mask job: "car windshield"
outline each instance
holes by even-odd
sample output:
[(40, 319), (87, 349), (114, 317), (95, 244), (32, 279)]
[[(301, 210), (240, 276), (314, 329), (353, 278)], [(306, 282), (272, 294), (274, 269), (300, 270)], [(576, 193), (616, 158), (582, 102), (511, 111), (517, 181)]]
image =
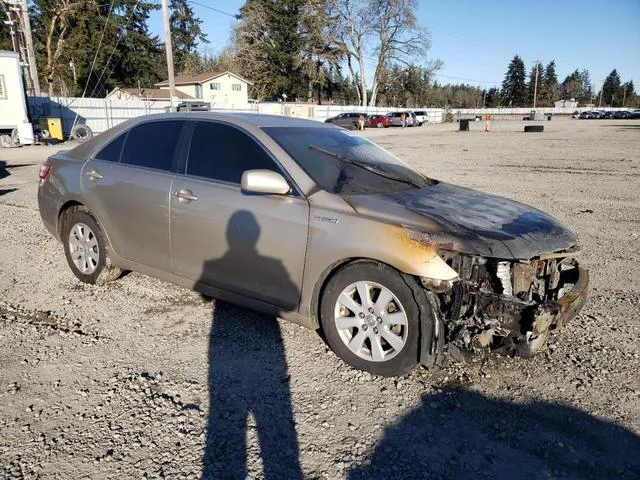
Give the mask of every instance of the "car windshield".
[(409, 189), (422, 188), (432, 185), (436, 182), (416, 172), (395, 156), (364, 138), (345, 130), (334, 128), (300, 127), (266, 127), (262, 129), (281, 146), (321, 188), (333, 193), (346, 195), (384, 193), (390, 193)]

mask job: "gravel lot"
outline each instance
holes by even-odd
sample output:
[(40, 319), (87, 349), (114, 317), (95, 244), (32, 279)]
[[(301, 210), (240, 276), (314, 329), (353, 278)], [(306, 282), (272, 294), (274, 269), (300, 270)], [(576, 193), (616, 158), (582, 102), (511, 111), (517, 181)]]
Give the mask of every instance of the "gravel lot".
[(366, 131), (365, 135), (433, 177), (526, 202), (554, 215), (578, 233), (584, 248), (580, 259), (592, 272), (592, 296), (582, 313), (552, 339), (548, 352), (530, 361), (493, 355), (465, 366), (451, 362), (437, 373), (420, 368), (402, 379), (377, 378), (347, 367), (326, 347), (317, 333), (226, 304), (207, 301), (194, 293), (135, 273), (107, 286), (95, 287), (79, 283), (68, 269), (61, 245), (48, 235), (40, 221), (36, 199), (38, 165), (55, 150), (50, 146), (0, 150), (0, 478), (385, 478), (640, 478), (640, 121), (584, 121), (555, 119), (545, 123), (545, 133), (523, 134), (521, 122), (496, 123), (491, 133), (482, 132), (482, 124), (472, 123), (470, 132), (456, 132), (455, 124)]

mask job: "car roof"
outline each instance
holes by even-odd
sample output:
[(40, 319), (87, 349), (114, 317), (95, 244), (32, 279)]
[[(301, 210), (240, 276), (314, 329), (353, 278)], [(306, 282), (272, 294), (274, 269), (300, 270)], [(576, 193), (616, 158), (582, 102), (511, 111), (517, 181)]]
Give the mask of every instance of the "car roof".
[(277, 115), (231, 112), (176, 112), (174, 113), (165, 113), (149, 115), (140, 118), (145, 121), (180, 118), (181, 119), (204, 120), (219, 120), (258, 127), (314, 127), (327, 128), (325, 123), (313, 120)]
[(86, 158), (121, 133), (137, 125), (153, 121), (172, 120), (216, 120), (234, 124), (245, 129), (268, 127), (301, 127), (324, 128), (340, 128), (320, 121), (304, 119), (275, 115), (229, 112), (171, 112), (139, 116), (125, 121), (84, 143), (79, 145), (68, 152), (70, 157)]

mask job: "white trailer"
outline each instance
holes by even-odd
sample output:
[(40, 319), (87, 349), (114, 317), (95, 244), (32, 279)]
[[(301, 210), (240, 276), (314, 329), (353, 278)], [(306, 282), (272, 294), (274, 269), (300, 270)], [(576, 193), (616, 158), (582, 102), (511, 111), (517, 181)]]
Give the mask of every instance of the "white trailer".
[(24, 123), (28, 122), (27, 106), (23, 84), (21, 68), (18, 53), (6, 51), (0, 51), (0, 130), (11, 130)]

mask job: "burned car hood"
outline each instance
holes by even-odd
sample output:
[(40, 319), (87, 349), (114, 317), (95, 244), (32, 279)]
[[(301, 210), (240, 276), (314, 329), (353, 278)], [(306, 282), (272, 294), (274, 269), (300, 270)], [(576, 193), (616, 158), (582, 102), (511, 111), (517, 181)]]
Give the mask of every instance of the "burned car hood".
[(576, 245), (577, 237), (552, 217), (530, 206), (514, 201), (466, 188), (441, 182), (425, 188), (386, 194), (349, 196), (345, 198), (358, 213), (394, 223), (400, 223), (430, 234), (434, 241), (446, 249), (496, 258), (515, 259), (528, 259), (542, 254), (566, 250)]

